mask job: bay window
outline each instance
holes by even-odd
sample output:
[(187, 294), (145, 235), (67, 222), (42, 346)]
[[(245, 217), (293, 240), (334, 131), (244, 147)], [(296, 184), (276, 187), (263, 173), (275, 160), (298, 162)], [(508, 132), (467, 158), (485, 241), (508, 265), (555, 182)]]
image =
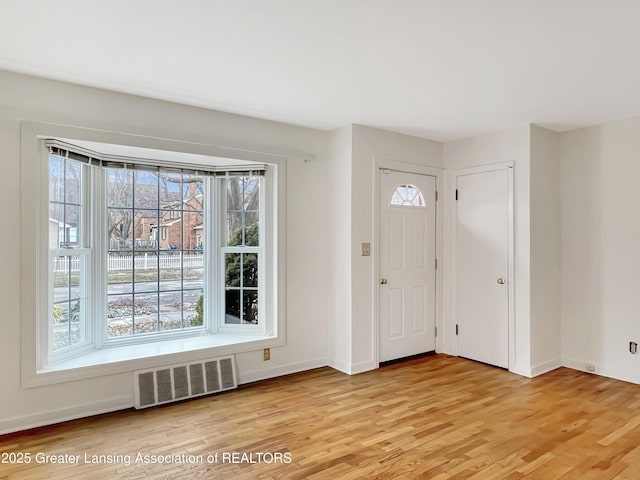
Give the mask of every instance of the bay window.
[(267, 272), (274, 272), (273, 239), (275, 216), (272, 211), (274, 203), (274, 165), (223, 162), (205, 165), (105, 154), (58, 139), (43, 139), (47, 154), (46, 167), (39, 169), (46, 177), (48, 208), (38, 215), (40, 225), (46, 225), (48, 242), (47, 269), (38, 268), (39, 285), (47, 284), (47, 292), (37, 291), (39, 310), (46, 313), (37, 319), (40, 368), (49, 368), (61, 362), (103, 349), (133, 347), (149, 343), (227, 334), (269, 337), (276, 330), (273, 317), (275, 294), (274, 286), (267, 287)]

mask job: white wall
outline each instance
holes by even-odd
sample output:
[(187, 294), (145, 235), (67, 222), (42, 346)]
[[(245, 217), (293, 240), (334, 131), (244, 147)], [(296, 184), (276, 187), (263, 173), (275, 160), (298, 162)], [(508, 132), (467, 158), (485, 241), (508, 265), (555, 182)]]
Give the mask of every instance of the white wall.
[(640, 323), (638, 319), (640, 307), (640, 223), (638, 212), (640, 201), (640, 189), (637, 182), (640, 177), (640, 117), (569, 132), (561, 134), (562, 270), (562, 359), (564, 365), (583, 370), (586, 363), (594, 363), (597, 373), (624, 380), (640, 383), (640, 355), (631, 355), (628, 350), (629, 341), (640, 342)]
[(560, 274), (561, 250), (560, 180), (559, 133), (532, 125), (530, 131), (531, 157), (530, 161), (531, 179), (531, 209), (530, 213), (531, 231), (531, 367), (534, 376), (561, 366), (560, 341), (561, 319), (561, 278)]
[[(510, 161), (514, 161), (514, 210), (515, 290), (515, 358), (509, 367), (512, 372), (531, 376), (530, 337), (530, 133), (529, 125), (450, 142), (444, 144), (444, 165), (448, 171), (464, 168)], [(457, 322), (452, 316), (454, 296), (449, 294), (447, 309), (447, 324), (451, 327), (445, 330), (449, 336), (446, 343), (455, 346), (454, 330), (451, 326)], [(453, 230), (451, 210), (448, 215), (448, 229)], [(455, 286), (450, 283), (446, 286), (450, 292), (455, 291)], [(447, 266), (451, 265), (451, 256), (447, 255)], [(452, 202), (447, 202), (451, 208), (455, 208)], [(447, 278), (453, 278), (450, 270)]]
[[(351, 314), (352, 346), (351, 372), (355, 373), (376, 368), (377, 351), (375, 352), (376, 331), (374, 321), (374, 289), (377, 284), (374, 278), (373, 261), (375, 253), (373, 215), (374, 196), (373, 185), (375, 173), (374, 162), (376, 158), (433, 167), (442, 167), (442, 143), (359, 125), (353, 125), (352, 179), (351, 194), (351, 240), (352, 276), (351, 280), (352, 306)], [(361, 256), (361, 245), (364, 241), (372, 243), (372, 256)]]
[(20, 385), (20, 275), (20, 218), (18, 204), (20, 197), (20, 120), (63, 124), (135, 134), (218, 145), (230, 145), (259, 150), (296, 150), (316, 153), (315, 161), (291, 160), (287, 162), (287, 342), (286, 346), (272, 349), (272, 361), (262, 362), (262, 352), (241, 353), (237, 358), (240, 382), (254, 380), (328, 364), (328, 320), (333, 314), (331, 283), (332, 266), (327, 260), (331, 253), (331, 212), (324, 199), (332, 197), (333, 187), (328, 168), (329, 133), (100, 90), (29, 77), (0, 71), (0, 137), (2, 174), (0, 178), (0, 200), (4, 208), (0, 250), (4, 252), (3, 272), (0, 278), (0, 294), (2, 334), (0, 338), (0, 386), (0, 431), (40, 424), (133, 405), (132, 375), (128, 373), (23, 390)]

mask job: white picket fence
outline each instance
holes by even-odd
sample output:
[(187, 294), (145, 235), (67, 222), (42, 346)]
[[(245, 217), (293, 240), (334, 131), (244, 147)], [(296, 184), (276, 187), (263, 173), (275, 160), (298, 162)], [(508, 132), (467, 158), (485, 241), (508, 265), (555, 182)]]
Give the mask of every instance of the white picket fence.
[[(107, 260), (107, 267), (108, 271), (131, 271), (135, 266), (135, 270), (157, 270), (158, 266), (162, 270), (178, 269), (182, 268), (189, 269), (194, 269), (203, 268), (203, 254), (197, 254), (183, 255), (182, 252), (177, 252), (167, 255), (155, 255), (146, 253), (143, 255), (134, 256), (128, 255), (117, 255), (109, 256)], [(80, 272), (80, 257), (58, 257), (54, 259), (54, 273)]]

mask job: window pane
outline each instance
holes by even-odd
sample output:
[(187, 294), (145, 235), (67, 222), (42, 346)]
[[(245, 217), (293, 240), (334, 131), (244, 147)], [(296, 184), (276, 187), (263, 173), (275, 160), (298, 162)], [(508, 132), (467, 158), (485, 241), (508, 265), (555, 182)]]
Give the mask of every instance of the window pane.
[(53, 249), (57, 249), (64, 238), (64, 207), (62, 204), (50, 203), (49, 208), (49, 248)]
[(159, 249), (178, 250), (182, 248), (182, 213), (178, 210), (160, 210), (160, 216), (161, 220), (159, 226), (161, 233), (159, 241)]
[(134, 177), (134, 192), (133, 190), (134, 204), (134, 208), (151, 209), (157, 209), (159, 205), (158, 174), (155, 172), (139, 171), (135, 171), (133, 175)]
[(112, 207), (131, 208), (133, 205), (133, 173), (131, 170), (121, 169), (110, 169), (112, 168), (106, 170), (107, 182), (107, 206)]
[(185, 290), (184, 297), (185, 310), (184, 315), (185, 327), (193, 327), (202, 326), (204, 323), (204, 296), (202, 290)]
[(225, 296), (225, 324), (241, 324), (240, 301), (241, 291), (237, 289), (226, 289)]
[(243, 262), (243, 287), (258, 287), (258, 253), (248, 253), (243, 255), (242, 264)]
[(158, 231), (158, 218), (159, 212), (156, 210), (132, 210), (130, 214), (133, 218), (133, 246), (137, 252), (154, 252), (158, 247), (160, 239)]
[(68, 159), (65, 159), (65, 203), (82, 204), (80, 195), (81, 183), (81, 177), (82, 165), (80, 162)]
[(242, 177), (234, 177), (226, 180), (227, 188), (227, 211), (240, 211), (244, 210), (243, 201), (244, 192), (243, 183)]
[(241, 278), (240, 274), (241, 270), (241, 261), (242, 253), (226, 253), (225, 256), (225, 286), (237, 287), (241, 287)]
[(159, 176), (159, 205), (161, 208), (172, 209), (181, 209), (182, 199), (182, 195), (181, 191), (182, 187), (182, 175), (179, 173), (161, 172)]
[(69, 337), (69, 345), (75, 345), (79, 343), (84, 339), (83, 330), (83, 324), (82, 317), (86, 309), (86, 299), (78, 299), (78, 300), (71, 302)]
[(53, 275), (54, 297), (54, 302), (57, 302), (69, 299), (70, 277), (74, 272), (70, 272), (70, 266), (69, 257), (63, 256), (54, 257), (53, 262)]
[(65, 176), (64, 159), (55, 155), (50, 155), (49, 160), (49, 199), (53, 202), (64, 202), (64, 180)]
[(54, 352), (70, 346), (69, 325), (69, 304), (68, 302), (53, 304), (53, 337), (52, 339)]
[(194, 250), (198, 248), (202, 248), (202, 244), (204, 232), (204, 228), (203, 223), (204, 217), (201, 212), (191, 211), (184, 211), (184, 221), (182, 226), (183, 230), (183, 248), (186, 250)]
[(173, 330), (182, 328), (182, 317), (183, 313), (182, 292), (178, 290), (178, 291), (159, 293), (160, 307), (160, 330)]
[(58, 256), (53, 258), (51, 277), (53, 281), (52, 332), (52, 343), (54, 352), (67, 347), (72, 346), (84, 341), (84, 319), (86, 308), (86, 298), (81, 296), (81, 278), (85, 271), (88, 257), (82, 256)]
[(243, 180), (244, 187), (244, 191), (243, 202), (244, 210), (259, 210), (259, 177), (244, 177)]
[(183, 267), (183, 284), (185, 289), (204, 289), (204, 256), (202, 252), (198, 251), (185, 251), (182, 257)]
[(107, 309), (107, 333), (108, 337), (114, 337), (132, 334), (133, 308), (133, 299), (132, 295), (109, 295)]
[(255, 290), (243, 290), (243, 317), (244, 323), (258, 324), (258, 292)]
[(133, 211), (129, 209), (108, 209), (107, 222), (107, 231), (109, 242), (109, 249), (113, 251), (122, 250), (131, 250), (133, 247), (133, 234), (134, 224)]
[(246, 211), (245, 214), (245, 245), (250, 246), (259, 246), (259, 212), (255, 211)]
[(182, 286), (182, 269), (181, 252), (169, 253), (171, 252), (160, 252), (158, 256), (160, 269), (160, 290), (181, 290)]
[(193, 210), (200, 211), (204, 210), (204, 178), (199, 176), (191, 175), (184, 175), (183, 194), (183, 206), (184, 210)]
[(418, 188), (412, 185), (404, 184), (397, 187), (392, 194), (390, 205), (399, 206), (420, 207), (424, 207), (425, 205), (424, 197)]
[(152, 292), (156, 292), (158, 289), (158, 255), (146, 252), (142, 253), (136, 253), (133, 259), (135, 260), (133, 273), (134, 289), (135, 293)]
[(158, 331), (158, 302), (159, 300), (158, 293), (147, 293), (143, 294), (136, 294), (134, 297), (134, 334), (145, 333), (149, 333)]
[(198, 302), (201, 302), (202, 297), (203, 293), (202, 289), (185, 289), (183, 293), (183, 299), (185, 306), (185, 311), (189, 312), (193, 312), (197, 315)]
[(236, 246), (243, 245), (243, 218), (244, 216), (242, 211), (227, 211), (227, 223), (226, 228), (227, 232), (226, 238), (226, 242), (228, 246)]
[(64, 209), (64, 224), (61, 228), (63, 235), (63, 239), (61, 243), (61, 247), (76, 247), (80, 245), (80, 239), (81, 227), (80, 223), (81, 219), (80, 214), (80, 206), (67, 204)]
[(131, 271), (132, 267), (132, 257), (131, 252), (119, 252), (109, 252), (107, 258), (107, 272), (108, 294), (115, 294), (130, 293), (133, 292)]

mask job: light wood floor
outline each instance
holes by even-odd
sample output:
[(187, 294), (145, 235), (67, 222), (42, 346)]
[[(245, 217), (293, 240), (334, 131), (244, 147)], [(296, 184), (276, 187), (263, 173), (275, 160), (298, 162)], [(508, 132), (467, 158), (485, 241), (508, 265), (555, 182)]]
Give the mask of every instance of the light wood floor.
[[(327, 368), (248, 385), (228, 393), (139, 412), (124, 411), (0, 438), (0, 452), (29, 452), (33, 462), (28, 465), (0, 465), (0, 479), (202, 478), (231, 479), (426, 479), (640, 479), (640, 386), (561, 368), (535, 379), (526, 379), (502, 370), (459, 358), (435, 355), (383, 367), (379, 370), (350, 377)], [(138, 452), (144, 455), (202, 455), (202, 463), (180, 464), (83, 464), (84, 455), (130, 455), (133, 463)], [(222, 463), (222, 455), (230, 452), (253, 453), (256, 462), (258, 453), (287, 453), (292, 463)], [(80, 455), (81, 464), (35, 464), (35, 453), (51, 455)], [(218, 463), (207, 464), (207, 456), (218, 453)]]

